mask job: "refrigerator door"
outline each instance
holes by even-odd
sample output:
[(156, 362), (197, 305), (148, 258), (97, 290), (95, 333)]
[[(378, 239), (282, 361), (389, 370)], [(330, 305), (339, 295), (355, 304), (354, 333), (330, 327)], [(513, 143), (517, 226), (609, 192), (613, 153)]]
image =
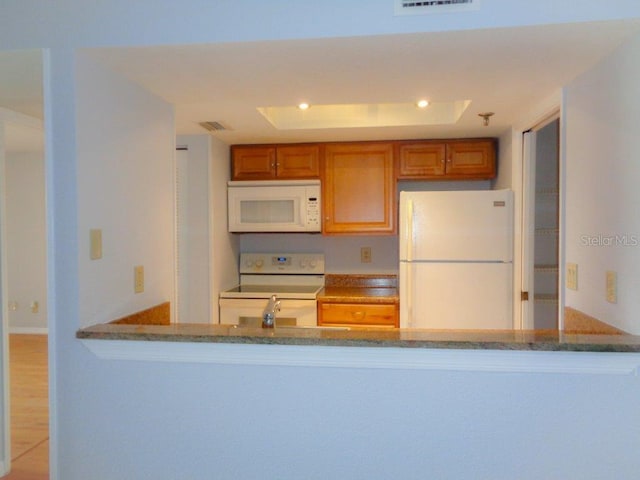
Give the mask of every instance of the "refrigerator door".
[(512, 191), (508, 190), (486, 191), (405, 192), (400, 193), (400, 260), (457, 261), (497, 261), (508, 262), (512, 261), (513, 213)]
[(400, 299), (400, 328), (455, 329), (513, 329), (512, 300), (512, 263), (413, 263), (401, 262), (399, 283)]

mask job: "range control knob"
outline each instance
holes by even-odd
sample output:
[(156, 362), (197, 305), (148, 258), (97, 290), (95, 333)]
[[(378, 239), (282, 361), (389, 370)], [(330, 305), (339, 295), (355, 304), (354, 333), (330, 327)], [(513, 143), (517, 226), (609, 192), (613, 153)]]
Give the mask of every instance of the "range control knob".
[(251, 268), (252, 267), (254, 262), (250, 259), (246, 259), (245, 262), (245, 266), (249, 268)]
[(263, 260), (261, 259), (259, 259), (255, 261), (255, 264), (256, 268), (262, 268), (264, 264)]

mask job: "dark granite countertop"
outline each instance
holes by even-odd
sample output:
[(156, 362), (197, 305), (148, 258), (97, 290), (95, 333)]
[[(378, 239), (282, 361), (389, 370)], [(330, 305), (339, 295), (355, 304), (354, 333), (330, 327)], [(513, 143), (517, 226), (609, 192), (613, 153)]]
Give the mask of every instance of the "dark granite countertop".
[(359, 347), (391, 347), (412, 348), (556, 351), (623, 352), (640, 352), (640, 336), (624, 335), (600, 335), (566, 334), (555, 331), (456, 331), (413, 329), (346, 329), (326, 327), (277, 327), (273, 329), (206, 324), (133, 325), (121, 324), (100, 324), (78, 330), (75, 337), (82, 339), (213, 343), (297, 345)]

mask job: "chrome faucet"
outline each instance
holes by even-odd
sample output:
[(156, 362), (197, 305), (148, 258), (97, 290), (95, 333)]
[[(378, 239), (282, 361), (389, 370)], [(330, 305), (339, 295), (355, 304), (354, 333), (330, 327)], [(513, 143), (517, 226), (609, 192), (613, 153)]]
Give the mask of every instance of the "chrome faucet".
[(281, 301), (277, 299), (275, 294), (270, 297), (267, 305), (263, 311), (262, 320), (262, 328), (273, 328), (275, 325), (276, 312), (280, 312)]

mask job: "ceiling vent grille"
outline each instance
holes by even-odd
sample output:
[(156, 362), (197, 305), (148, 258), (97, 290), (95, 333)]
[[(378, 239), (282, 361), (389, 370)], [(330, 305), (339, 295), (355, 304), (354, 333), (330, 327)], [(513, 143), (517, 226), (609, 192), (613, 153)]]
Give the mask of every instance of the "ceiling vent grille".
[(480, 0), (395, 0), (395, 15), (416, 15), (427, 14), (448, 13), (475, 10), (479, 10), (480, 6)]
[(210, 121), (206, 122), (201, 122), (198, 124), (207, 130), (213, 132), (225, 131), (230, 130), (230, 129), (225, 126), (221, 123), (217, 121)]

